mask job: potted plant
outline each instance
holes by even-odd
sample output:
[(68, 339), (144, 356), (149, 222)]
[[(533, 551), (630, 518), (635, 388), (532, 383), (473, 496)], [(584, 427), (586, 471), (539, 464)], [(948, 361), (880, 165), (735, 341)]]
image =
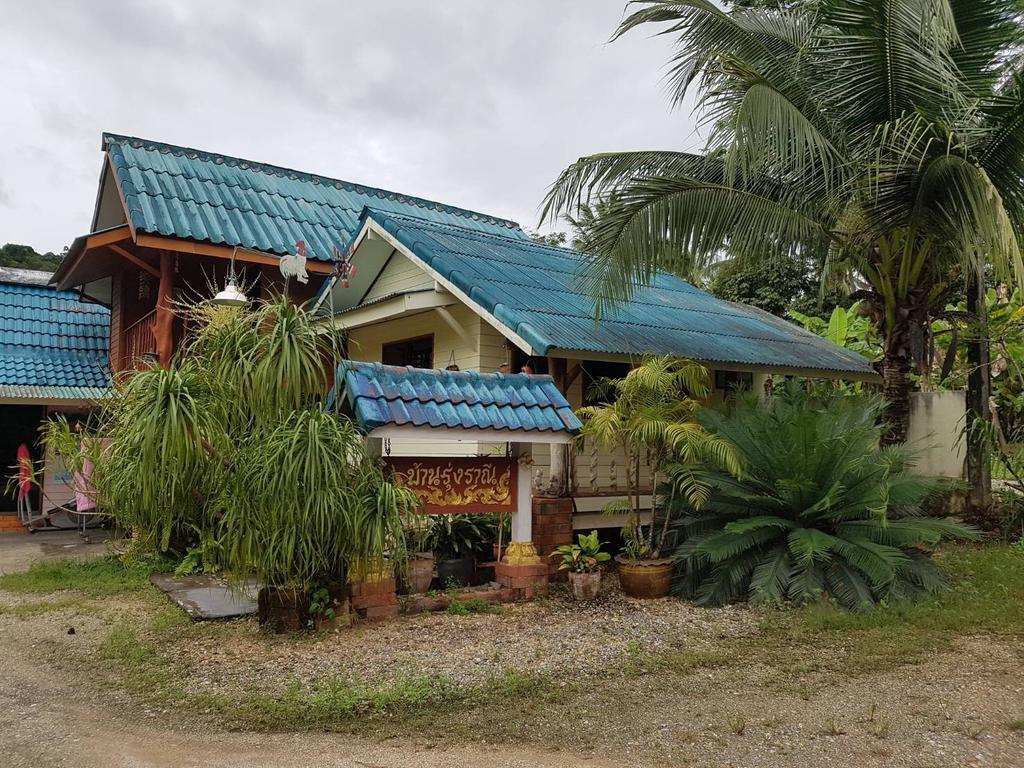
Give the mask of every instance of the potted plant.
[(731, 443), (705, 430), (697, 421), (701, 401), (711, 392), (708, 370), (697, 363), (673, 356), (647, 357), (621, 380), (604, 379), (595, 383), (592, 393), (604, 402), (579, 409), (578, 413), (584, 424), (579, 440), (594, 440), (601, 448), (624, 451), (627, 463), (627, 500), (610, 504), (604, 511), (609, 514), (624, 514), (623, 550), (616, 558), (622, 589), (628, 596), (640, 598), (662, 597), (668, 594), (673, 570), (674, 529), (669, 526), (670, 512), (660, 512), (661, 500), (655, 495), (649, 523), (643, 521), (641, 476), (643, 467), (647, 467), (653, 488), (658, 487), (658, 478), (669, 466), (673, 467), (673, 492), (683, 493), (693, 506), (699, 507), (709, 492), (696, 471), (698, 463), (709, 456), (740, 474), (740, 462)]
[(592, 530), (590, 534), (578, 534), (577, 543), (559, 546), (550, 557), (560, 556), (562, 560), (558, 567), (559, 570), (567, 571), (570, 586), (574, 599), (582, 601), (593, 600), (600, 592), (600, 564), (611, 559), (610, 554), (601, 550), (602, 544), (598, 539), (598, 531)]
[(481, 542), (485, 540), (487, 535), (485, 522), (477, 516), (458, 514), (445, 514), (433, 516), (430, 536), (431, 546), (437, 565), (437, 576), (443, 586), (447, 586), (453, 583), (465, 586), (471, 585), (474, 579), (476, 558), (475, 553)]
[(408, 586), (410, 594), (421, 594), (429, 591), (434, 575), (435, 558), (430, 548), (431, 540), (432, 517), (413, 512), (403, 520), (403, 531), (408, 559)]

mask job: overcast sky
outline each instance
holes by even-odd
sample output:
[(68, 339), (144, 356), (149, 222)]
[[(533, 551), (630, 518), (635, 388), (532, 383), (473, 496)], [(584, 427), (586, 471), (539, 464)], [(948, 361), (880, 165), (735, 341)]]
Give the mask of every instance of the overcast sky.
[(0, 242), (28, 243), (41, 251), (58, 251), (89, 226), (101, 164), (100, 135), (105, 130), (209, 150), (404, 192), (509, 218), (535, 229), (542, 194), (561, 169), (579, 156), (597, 151), (656, 147), (695, 148), (699, 143), (687, 110), (670, 112), (662, 77), (671, 42), (639, 32), (610, 45), (606, 42), (622, 16), (623, 0), (399, 0), (257, 2), (252, 0), (0, 0)]

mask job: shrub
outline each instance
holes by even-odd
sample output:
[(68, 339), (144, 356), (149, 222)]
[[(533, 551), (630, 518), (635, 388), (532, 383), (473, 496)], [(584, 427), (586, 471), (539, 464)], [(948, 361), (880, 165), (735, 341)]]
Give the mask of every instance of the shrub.
[(975, 537), (974, 529), (921, 513), (921, 503), (942, 486), (941, 480), (912, 475), (912, 454), (903, 446), (879, 448), (883, 402), (874, 398), (831, 395), (815, 398), (792, 382), (767, 401), (750, 394), (740, 395), (727, 411), (704, 411), (700, 421), (711, 432), (733, 443), (743, 460), (742, 478), (712, 464), (699, 474), (712, 491), (701, 509), (686, 506), (685, 494), (673, 493), (672, 479), (660, 491), (672, 499), (683, 542), (674, 553), (679, 566), (673, 590), (705, 606), (742, 600), (804, 603), (826, 596), (850, 610), (941, 588), (945, 580), (927, 551), (944, 539)]

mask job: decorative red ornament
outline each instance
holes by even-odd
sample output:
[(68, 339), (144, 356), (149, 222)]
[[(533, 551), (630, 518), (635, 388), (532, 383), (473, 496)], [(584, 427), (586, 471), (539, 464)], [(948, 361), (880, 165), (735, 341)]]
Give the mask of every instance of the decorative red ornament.
[(332, 246), (333, 255), (337, 263), (336, 269), (342, 288), (348, 288), (350, 279), (354, 278), (357, 268), (351, 264), (352, 250), (351, 245), (344, 256), (342, 254), (336, 246)]

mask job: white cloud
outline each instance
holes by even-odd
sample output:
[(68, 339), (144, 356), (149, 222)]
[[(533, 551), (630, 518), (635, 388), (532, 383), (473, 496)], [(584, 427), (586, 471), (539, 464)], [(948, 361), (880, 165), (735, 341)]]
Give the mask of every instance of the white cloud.
[(611, 149), (696, 146), (692, 125), (685, 113), (670, 113), (660, 80), (671, 42), (636, 34), (613, 44), (605, 43), (621, 17), (623, 0), (520, 0), (515, 3), (482, 3), (477, 0), (360, 3), (175, 0), (66, 0), (61, 3), (9, 3), (0, 32), (0, 92), (5, 93), (5, 108), (0, 114), (0, 183), (10, 199), (0, 210), (0, 239), (56, 251), (88, 227), (100, 165), (99, 137), (106, 130), (192, 146), (379, 186), (513, 218), (532, 228), (545, 189), (563, 167), (582, 154)]

